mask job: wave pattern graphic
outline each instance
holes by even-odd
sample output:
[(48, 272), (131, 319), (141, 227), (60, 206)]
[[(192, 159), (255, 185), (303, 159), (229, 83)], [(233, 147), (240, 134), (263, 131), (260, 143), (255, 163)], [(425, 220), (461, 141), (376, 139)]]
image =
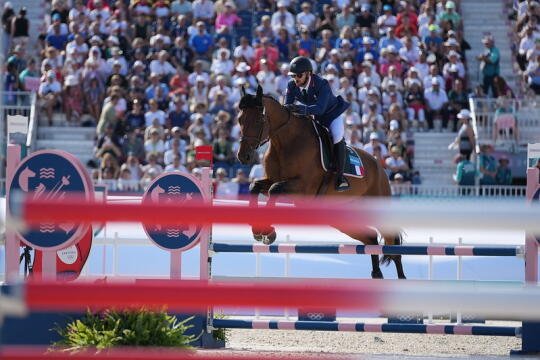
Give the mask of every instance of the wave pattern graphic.
[(56, 227), (54, 223), (40, 223), (39, 230), (42, 233), (54, 233), (56, 229)]
[(182, 233), (183, 232), (179, 229), (175, 228), (168, 228), (166, 232), (166, 236), (170, 238), (178, 238)]
[(40, 178), (44, 178), (46, 179), (55, 177), (55, 169), (53, 168), (41, 168), (39, 174)]
[(169, 186), (167, 192), (167, 194), (172, 195), (180, 195), (181, 193), (181, 187), (179, 186)]

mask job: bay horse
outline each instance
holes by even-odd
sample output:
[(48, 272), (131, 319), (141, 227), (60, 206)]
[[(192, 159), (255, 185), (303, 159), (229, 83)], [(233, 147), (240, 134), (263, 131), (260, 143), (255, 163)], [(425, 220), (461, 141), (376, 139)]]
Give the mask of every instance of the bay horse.
[[(325, 179), (326, 173), (321, 164), (321, 157), (318, 136), (309, 118), (295, 115), (271, 96), (263, 95), (263, 90), (259, 84), (255, 95), (248, 94), (242, 88), (242, 97), (239, 104), (240, 111), (237, 118), (241, 131), (240, 145), (237, 156), (241, 164), (252, 164), (258, 158), (257, 149), (268, 140), (269, 146), (263, 158), (265, 177), (252, 183), (250, 187), (250, 206), (258, 206), (257, 198), (260, 193), (268, 196), (267, 206), (275, 205), (277, 197), (281, 194), (291, 194), (311, 197), (320, 196), (350, 197), (351, 201), (361, 196), (374, 196), (391, 197), (391, 190), (387, 175), (378, 161), (368, 153), (360, 149), (355, 149), (361, 158), (366, 174), (363, 178), (349, 177), (350, 190), (343, 192), (336, 192), (333, 186), (324, 186), (329, 183), (333, 185), (335, 173)], [(378, 235), (376, 229), (368, 228), (354, 232), (337, 228), (349, 236), (367, 245), (378, 245)], [(257, 228), (252, 226), (252, 231), (255, 239), (269, 245), (276, 240), (276, 234), (274, 227)], [(405, 279), (400, 255), (384, 255), (380, 262), (387, 265), (393, 259), (399, 279)], [(386, 245), (400, 245), (402, 241), (402, 233), (384, 234), (380, 233)], [(380, 268), (378, 255), (371, 255), (372, 265), (372, 278), (384, 278)]]

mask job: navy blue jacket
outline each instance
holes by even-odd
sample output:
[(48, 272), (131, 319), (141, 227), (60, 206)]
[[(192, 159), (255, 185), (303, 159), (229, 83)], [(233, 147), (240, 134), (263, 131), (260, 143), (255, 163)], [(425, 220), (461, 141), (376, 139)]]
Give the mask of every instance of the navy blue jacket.
[(299, 87), (297, 87), (293, 79), (290, 80), (287, 88), (285, 104), (293, 104), (296, 100), (303, 104), (299, 105), (300, 115), (315, 115), (315, 120), (327, 127), (329, 126), (331, 122), (344, 112), (351, 105), (340, 96), (335, 97), (327, 80), (320, 77), (312, 73), (307, 92), (307, 96), (304, 97)]

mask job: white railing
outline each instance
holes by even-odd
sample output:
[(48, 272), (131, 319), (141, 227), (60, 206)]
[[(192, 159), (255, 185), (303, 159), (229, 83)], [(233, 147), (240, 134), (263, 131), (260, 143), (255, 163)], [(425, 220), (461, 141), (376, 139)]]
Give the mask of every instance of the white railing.
[(472, 196), (489, 197), (525, 197), (526, 190), (526, 186), (505, 186), (501, 185), (485, 186), (459, 186), (455, 185), (443, 186), (419, 185), (400, 184), (393, 184), (391, 187), (393, 196), (413, 197), (431, 197), (435, 198), (439, 197), (443, 198), (448, 197), (468, 197)]
[[(508, 105), (514, 112), (516, 119), (516, 125), (519, 132), (518, 144), (525, 144), (529, 142), (538, 141), (538, 135), (540, 131), (540, 105), (533, 99), (514, 99), (506, 101)], [(470, 98), (469, 101), (473, 124), (476, 136), (478, 140), (489, 140), (494, 141), (494, 122), (495, 114), (500, 102), (496, 99), (478, 99)]]
[[(525, 197), (526, 186), (459, 186), (455, 185), (443, 186), (419, 185), (400, 184), (393, 184), (391, 187), (393, 196), (424, 197), (452, 197), (471, 196), (494, 197)], [(109, 193), (120, 192), (142, 192), (147, 184), (137, 181), (126, 181), (122, 184), (117, 180), (95, 180), (94, 185), (106, 185)]]

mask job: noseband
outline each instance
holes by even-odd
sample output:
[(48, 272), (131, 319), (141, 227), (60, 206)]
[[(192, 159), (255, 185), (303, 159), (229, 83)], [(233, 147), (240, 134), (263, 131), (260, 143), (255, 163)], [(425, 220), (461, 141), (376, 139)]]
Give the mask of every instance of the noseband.
[(266, 114), (264, 106), (257, 106), (257, 109), (261, 112), (259, 113), (260, 117), (255, 121), (255, 124), (261, 124), (258, 136), (241, 136), (239, 140), (241, 145), (244, 140), (248, 142), (249, 145), (251, 141), (257, 145), (250, 145), (250, 150), (255, 151), (259, 149), (262, 145), (269, 141), (269, 137), (262, 139), (264, 130), (265, 124), (267, 124)]

